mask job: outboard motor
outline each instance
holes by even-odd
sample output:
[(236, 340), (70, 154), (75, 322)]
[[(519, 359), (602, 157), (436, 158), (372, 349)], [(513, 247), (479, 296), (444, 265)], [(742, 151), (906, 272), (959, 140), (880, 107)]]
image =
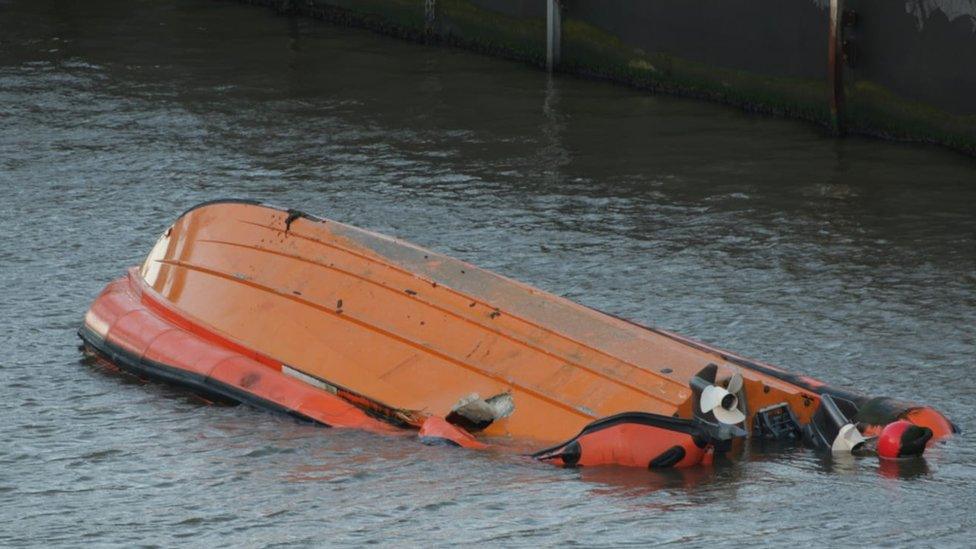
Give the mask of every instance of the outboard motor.
[(840, 404), (830, 394), (821, 394), (820, 399), (820, 406), (810, 422), (805, 428), (805, 440), (816, 449), (829, 450), (836, 453), (854, 453), (860, 451), (868, 439), (864, 437), (846, 413), (841, 409), (842, 405), (850, 411), (853, 416), (856, 412), (856, 406), (851, 402), (841, 399)]
[[(876, 453), (879, 457), (892, 459), (922, 455), (928, 442), (933, 436), (933, 431), (928, 427), (916, 425), (906, 420), (896, 420), (884, 426), (879, 437), (865, 437), (849, 417), (858, 415), (857, 407), (849, 401), (822, 393), (820, 406), (807, 429), (807, 440), (816, 448), (825, 449), (829, 448), (834, 454), (867, 454)], [(845, 413), (842, 408), (847, 408), (850, 413)]]

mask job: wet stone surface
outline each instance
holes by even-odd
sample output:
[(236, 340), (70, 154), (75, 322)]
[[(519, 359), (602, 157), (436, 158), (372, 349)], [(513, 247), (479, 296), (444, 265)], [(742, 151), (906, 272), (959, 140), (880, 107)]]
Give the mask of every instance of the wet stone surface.
[(356, 432), (321, 429), (243, 407), (212, 407), (165, 385), (145, 384), (83, 362), (75, 332), (89, 303), (108, 281), (139, 261), (178, 213), (200, 201), (231, 196), (268, 201), (398, 236), (610, 312), (675, 331), (838, 384), (936, 404), (967, 430), (972, 430), (976, 330), (976, 162), (935, 148), (853, 139), (833, 141), (811, 126), (574, 79), (550, 78), (532, 68), (449, 49), (431, 48), (225, 2), (164, 2), (1, 0), (0, 10), (0, 312), (4, 321), (0, 336), (0, 545), (183, 544), (218, 546), (386, 542), (421, 546), (458, 540), (532, 544), (868, 544), (966, 546), (972, 543), (976, 446), (968, 433), (932, 450), (925, 461), (883, 466), (873, 459), (828, 462), (803, 449), (756, 449), (734, 466), (669, 473), (623, 470), (562, 470), (503, 454), (451, 450)]

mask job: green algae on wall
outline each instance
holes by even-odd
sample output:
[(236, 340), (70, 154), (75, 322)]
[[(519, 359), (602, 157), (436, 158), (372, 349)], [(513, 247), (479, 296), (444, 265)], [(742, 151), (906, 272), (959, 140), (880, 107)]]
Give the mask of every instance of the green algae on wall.
[(659, 52), (646, 52), (624, 44), (619, 38), (584, 22), (569, 18), (563, 21), (563, 45), (561, 70), (619, 81), (660, 92), (704, 98), (731, 104), (751, 110), (797, 117), (825, 124), (830, 123), (825, 81), (756, 74), (748, 71), (709, 66), (703, 63), (686, 60), (678, 56)]
[(466, 0), (438, 0), (436, 4), (435, 32), (437, 37), (453, 44), (509, 58), (516, 59), (540, 66), (545, 66), (545, 27), (546, 23), (543, 18), (520, 17), (482, 8)]
[(423, 0), (240, 0), (246, 3), (271, 7), (280, 13), (311, 16), (337, 23), (362, 27), (398, 37), (427, 42), (439, 41), (473, 50), (543, 66), (545, 62), (545, 20), (541, 18), (524, 18), (482, 8), (466, 0), (438, 0), (430, 4), (434, 11), (432, 22), (427, 20), (427, 6)]
[(418, 40), (423, 39), (425, 31), (424, 3), (420, 0), (239, 0), (244, 3), (270, 7), (283, 14), (309, 16), (341, 24), (366, 28), (383, 33), (403, 38)]
[(882, 86), (868, 80), (861, 79), (848, 86), (846, 114), (846, 122), (851, 132), (904, 141), (917, 141), (943, 145), (976, 156), (976, 115), (954, 115), (924, 103), (905, 99)]
[[(745, 53), (704, 56), (687, 50), (697, 46), (686, 37), (648, 42), (644, 29), (626, 31), (633, 41), (651, 44), (643, 49), (608, 30), (636, 12), (628, 11), (627, 0), (617, 0), (617, 12), (597, 10), (593, 5), (581, 5), (589, 14), (563, 10), (561, 61), (556, 71), (615, 81), (658, 92), (701, 98), (725, 103), (749, 110), (793, 117), (831, 127), (830, 92), (826, 78), (827, 36), (820, 42), (822, 4), (830, 0), (784, 0), (777, 19), (750, 18), (737, 28), (737, 39), (751, 38)], [(546, 63), (546, 18), (524, 15), (513, 0), (242, 0), (249, 3), (270, 6), (281, 12), (312, 16), (418, 41), (446, 43), (543, 67)], [(847, 131), (893, 139), (936, 143), (976, 155), (976, 114), (956, 114), (929, 101), (909, 99), (878, 81), (903, 82), (900, 65), (873, 63), (870, 57), (858, 67), (846, 69), (844, 123)], [(867, 44), (865, 55), (885, 55), (872, 49), (891, 47), (916, 27), (886, 27), (879, 39), (878, 26), (855, 29), (854, 42)], [(673, 4), (661, 3), (633, 5), (657, 17), (680, 6), (683, 25), (700, 24), (688, 16), (706, 9), (736, 9), (765, 9), (745, 5)], [(870, 22), (874, 11), (887, 10), (889, 17), (901, 17), (900, 7), (867, 0), (850, 0), (867, 13), (857, 17)], [(782, 22), (784, 16), (806, 33), (802, 42), (792, 37), (793, 27), (767, 34), (763, 30)], [(703, 38), (716, 29), (708, 28), (708, 24), (738, 24), (723, 20), (723, 12), (701, 21)], [(955, 46), (976, 45), (976, 34), (961, 33), (953, 27)], [(972, 103), (962, 102), (976, 112), (976, 90), (972, 90)], [(580, 18), (601, 19), (601, 27)], [(783, 64), (794, 56), (802, 61)], [(953, 61), (947, 51), (946, 61), (950, 67)], [(714, 40), (702, 44), (725, 44)]]

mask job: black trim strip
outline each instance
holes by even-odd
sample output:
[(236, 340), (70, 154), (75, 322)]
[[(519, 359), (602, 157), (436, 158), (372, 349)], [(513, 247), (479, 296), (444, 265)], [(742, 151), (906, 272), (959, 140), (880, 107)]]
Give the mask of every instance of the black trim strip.
[(221, 198), (202, 202), (190, 207), (181, 213), (176, 219), (180, 219), (193, 211), (207, 206), (219, 204), (241, 204), (273, 207), (263, 203), (256, 199), (240, 198)]
[(827, 394), (854, 402), (859, 405), (870, 398), (866, 395), (835, 387), (826, 384), (815, 387), (803, 380), (804, 375), (768, 367), (749, 359), (730, 355), (728, 351), (712, 347), (677, 334), (673, 334), (658, 328), (648, 326), (626, 318), (594, 308), (592, 309), (596, 311), (611, 317), (704, 352), (715, 353), (723, 360), (791, 384), (814, 394)]
[(621, 424), (628, 423), (641, 424), (687, 434), (697, 439), (704, 438), (702, 431), (692, 420), (642, 412), (624, 412), (595, 420), (587, 425), (575, 436), (566, 441), (545, 449), (535, 452), (531, 457), (536, 458), (555, 451), (587, 434), (605, 429)]
[(686, 452), (683, 446), (675, 445), (653, 459), (648, 463), (648, 468), (652, 469), (659, 468), (668, 468), (672, 467), (682, 460), (686, 456)]
[[(326, 219), (306, 212), (301, 210), (286, 208), (254, 199), (242, 198), (222, 198), (202, 202), (190, 207), (178, 216), (177, 220), (198, 209), (213, 205), (224, 204), (241, 204), (258, 206), (274, 210), (288, 214), (292, 221), (298, 218), (303, 218), (315, 222), (326, 222)], [(291, 221), (286, 222), (290, 226)]]
[(310, 422), (327, 427), (332, 427), (326, 423), (248, 392), (240, 388), (187, 370), (142, 358), (106, 340), (86, 326), (82, 326), (78, 331), (78, 335), (86, 345), (126, 372), (139, 376), (187, 388), (193, 392), (211, 400), (246, 404), (259, 409), (288, 415), (297, 419)]

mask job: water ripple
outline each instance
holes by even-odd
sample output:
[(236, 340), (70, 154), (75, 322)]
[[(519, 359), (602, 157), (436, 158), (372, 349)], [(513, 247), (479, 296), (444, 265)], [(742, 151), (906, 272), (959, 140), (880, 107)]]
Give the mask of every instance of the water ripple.
[(881, 464), (874, 460), (831, 461), (796, 448), (750, 453), (732, 466), (690, 471), (559, 470), (502, 452), (447, 451), (407, 440), (311, 426), (248, 408), (209, 406), (177, 389), (135, 380), (82, 360), (75, 331), (89, 302), (104, 284), (140, 260), (177, 211), (218, 196), (244, 196), (304, 209), (417, 242), (610, 312), (671, 329), (834, 382), (938, 404), (968, 431), (976, 421), (971, 373), (976, 365), (976, 163), (944, 151), (858, 139), (831, 140), (804, 124), (750, 116), (714, 105), (653, 96), (600, 83), (548, 77), (519, 65), (448, 49), (436, 49), (227, 3), (17, 0), (3, 4), (0, 62), (0, 271), (3, 283), (0, 436), (0, 545), (137, 545), (264, 546), (383, 543), (412, 546), (486, 542), (508, 545), (922, 544), (969, 546), (973, 522), (976, 445), (968, 434), (933, 449), (924, 462)]

